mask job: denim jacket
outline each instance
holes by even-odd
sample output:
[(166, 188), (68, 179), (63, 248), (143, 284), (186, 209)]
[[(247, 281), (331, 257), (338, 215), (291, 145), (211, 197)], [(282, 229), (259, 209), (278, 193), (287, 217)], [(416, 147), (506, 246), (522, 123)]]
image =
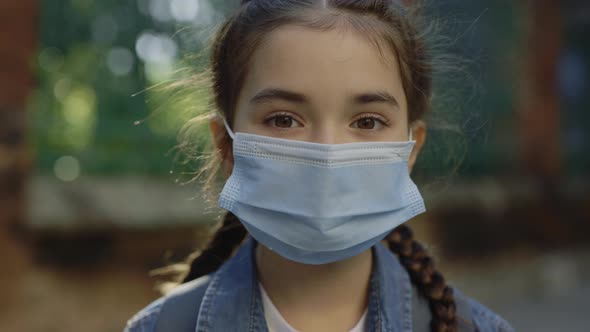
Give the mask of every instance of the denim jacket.
[[(158, 331), (191, 332), (267, 331), (260, 291), (257, 285), (254, 257), (255, 241), (250, 237), (238, 250), (236, 254), (214, 273), (181, 285), (171, 293), (151, 303), (128, 321), (125, 332), (154, 332)], [(418, 296), (405, 269), (398, 260), (382, 243), (373, 247), (374, 259), (373, 270), (371, 274), (367, 322), (367, 331), (394, 332), (429, 331), (430, 314), (426, 300)], [(482, 305), (454, 289), (459, 331), (477, 331), (486, 332), (513, 331), (512, 327), (503, 319)], [(417, 306), (413, 301), (423, 301), (422, 305)], [(418, 314), (422, 319), (416, 320)]]

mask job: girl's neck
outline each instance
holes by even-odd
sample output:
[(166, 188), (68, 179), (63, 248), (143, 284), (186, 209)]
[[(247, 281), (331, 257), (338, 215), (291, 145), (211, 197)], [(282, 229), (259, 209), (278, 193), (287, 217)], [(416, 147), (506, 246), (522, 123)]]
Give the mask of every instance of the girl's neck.
[(258, 243), (256, 250), (256, 262), (259, 280), (274, 304), (283, 316), (292, 326), (301, 331), (345, 331), (353, 327), (358, 321), (366, 309), (368, 302), (369, 283), (372, 266), (372, 250), (368, 250), (354, 257), (342, 261), (320, 265), (310, 265), (294, 262), (286, 259)]

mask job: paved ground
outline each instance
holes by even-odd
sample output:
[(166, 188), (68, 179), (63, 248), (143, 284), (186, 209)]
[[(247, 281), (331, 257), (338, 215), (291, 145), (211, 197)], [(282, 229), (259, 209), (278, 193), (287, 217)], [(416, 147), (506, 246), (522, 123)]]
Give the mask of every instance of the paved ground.
[(449, 276), (453, 282), (465, 292), (481, 301), (505, 318), (519, 331), (550, 332), (570, 331), (575, 332), (590, 332), (590, 250), (578, 250), (554, 252), (534, 256), (530, 254), (517, 254), (512, 258), (499, 258), (482, 265), (464, 263), (459, 266), (449, 266), (450, 270)]
[(590, 331), (590, 311), (588, 307), (590, 296), (590, 282), (584, 285), (571, 290), (558, 296), (545, 296), (516, 299), (506, 303), (502, 303), (497, 306), (498, 310), (502, 312), (505, 318), (509, 320), (515, 327), (519, 331), (553, 332), (562, 331), (567, 331), (586, 332)]

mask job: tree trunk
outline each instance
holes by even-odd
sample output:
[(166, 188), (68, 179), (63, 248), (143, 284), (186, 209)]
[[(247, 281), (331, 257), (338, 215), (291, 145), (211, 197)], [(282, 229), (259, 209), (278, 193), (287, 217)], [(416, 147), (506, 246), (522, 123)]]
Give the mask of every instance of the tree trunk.
[(520, 126), (522, 166), (524, 175), (536, 184), (538, 199), (537, 206), (533, 208), (528, 219), (528, 228), (535, 237), (549, 245), (567, 242), (568, 226), (563, 221), (568, 218), (564, 206), (566, 202), (560, 192), (561, 171), (560, 124), (558, 81), (558, 64), (562, 43), (562, 24), (560, 3), (556, 0), (536, 0), (527, 2), (528, 9), (527, 42), (523, 60), (523, 86), (521, 100)]
[(27, 98), (34, 85), (32, 70), (38, 36), (38, 3), (34, 0), (20, 0), (18, 1), (0, 1), (0, 43), (1, 47), (0, 52), (0, 85), (0, 232), (6, 232), (7, 226), (22, 224), (24, 217), (24, 189), (25, 179), (30, 171), (31, 159), (27, 152), (25, 141), (26, 120), (25, 111)]

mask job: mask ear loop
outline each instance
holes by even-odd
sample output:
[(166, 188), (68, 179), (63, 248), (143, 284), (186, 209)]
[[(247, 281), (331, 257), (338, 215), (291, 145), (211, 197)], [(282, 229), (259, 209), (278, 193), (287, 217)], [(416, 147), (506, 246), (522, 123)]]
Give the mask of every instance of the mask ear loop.
[(232, 139), (232, 141), (235, 137), (235, 135), (233, 131), (231, 130), (229, 125), (225, 117), (223, 117), (223, 120), (225, 128), (227, 132)]

